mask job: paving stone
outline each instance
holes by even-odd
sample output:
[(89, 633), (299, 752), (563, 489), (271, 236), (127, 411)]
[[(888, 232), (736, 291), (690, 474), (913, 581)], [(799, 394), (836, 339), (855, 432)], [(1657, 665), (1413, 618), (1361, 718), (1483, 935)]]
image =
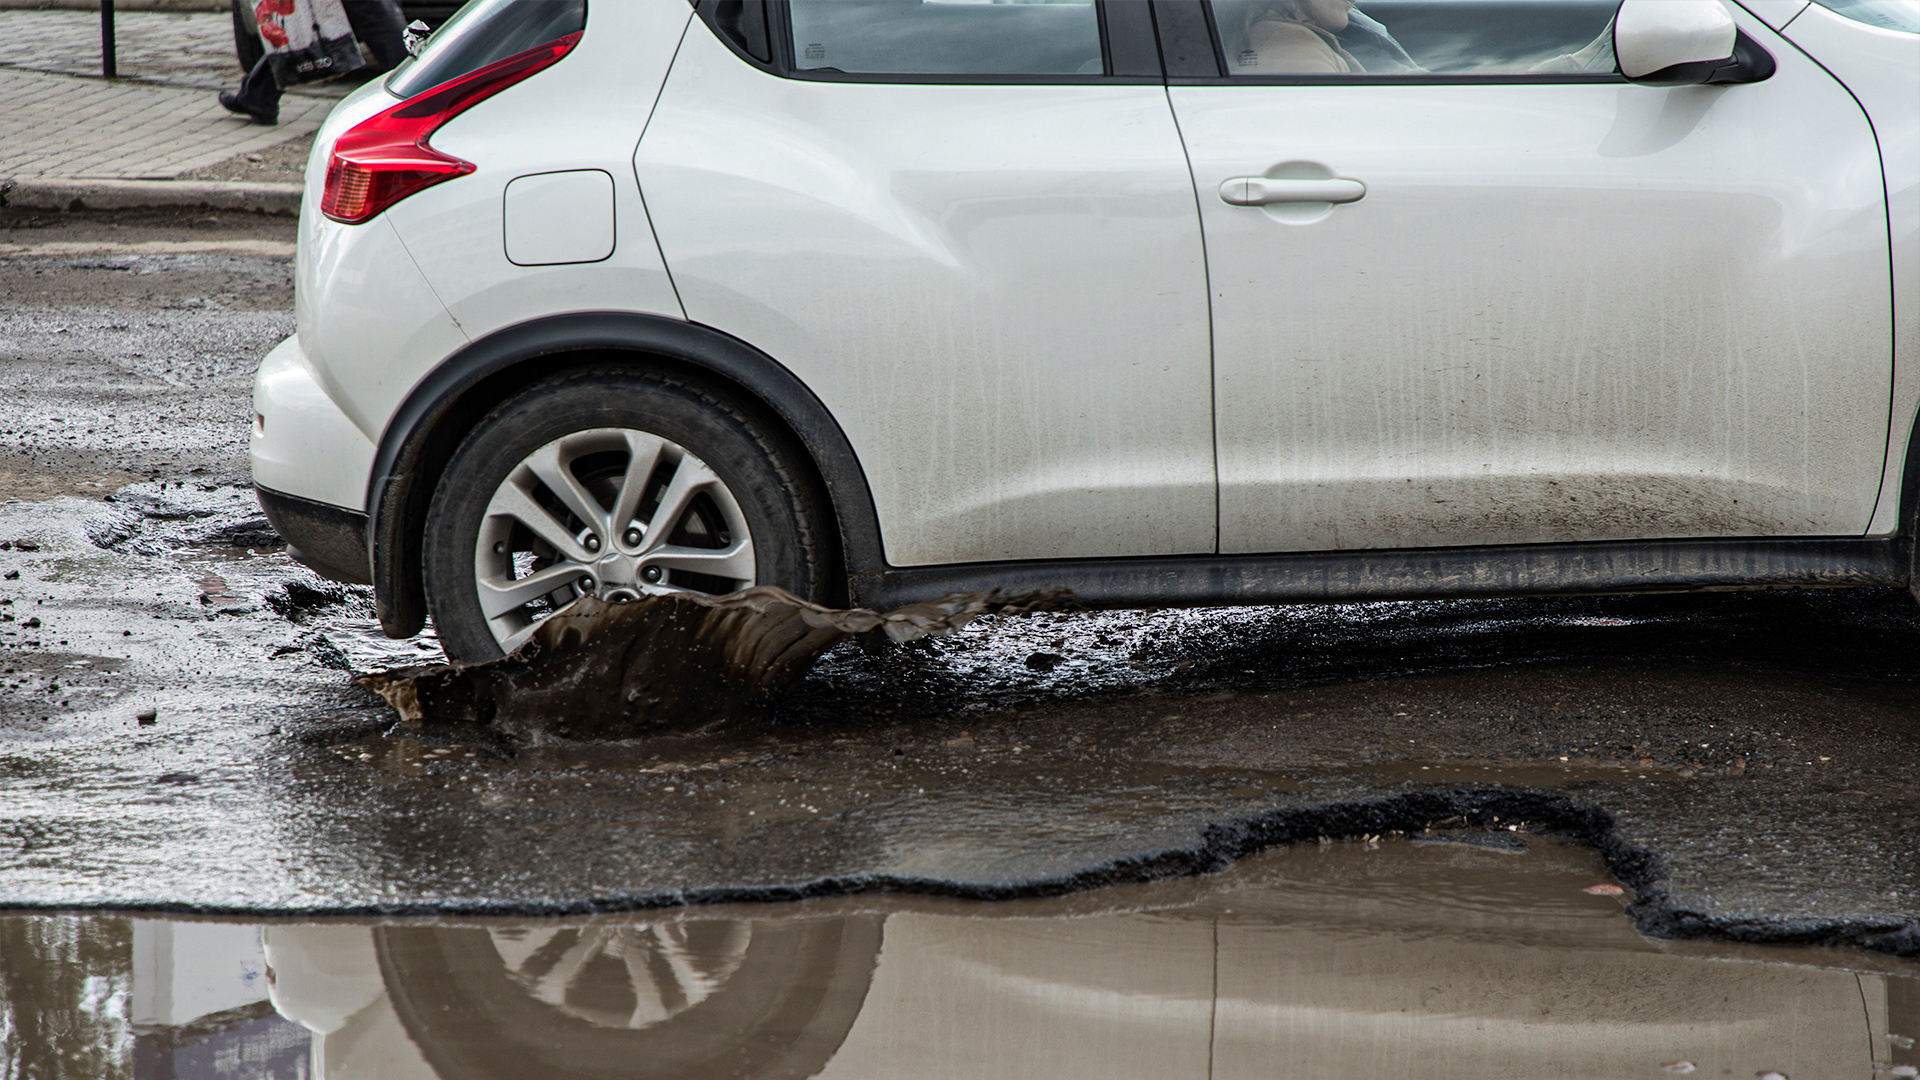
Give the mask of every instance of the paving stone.
[[(197, 13), (119, 12), (115, 17), (117, 71), (122, 80), (213, 90), (233, 88), (242, 74), (237, 62), (230, 15)], [(75, 11), (0, 11), (0, 67), (94, 77), (101, 73), (101, 43), (97, 13)], [(328, 84), (297, 88), (295, 94), (335, 98), (343, 96), (347, 88)]]
[(13, 178), (57, 177), (168, 177), (313, 133), (334, 103), (328, 99), (290, 96), (283, 102), (281, 125), (267, 128), (230, 115), (205, 91), (94, 80), (0, 68), (0, 146), (5, 175)]
[(97, 14), (71, 11), (0, 11), (0, 175), (0, 179), (165, 179), (311, 134), (350, 86), (331, 83), (299, 88), (283, 97), (279, 126), (261, 126), (227, 113), (217, 102), (214, 91), (236, 87), (241, 74), (235, 61), (230, 17), (224, 14), (123, 12), (115, 19), (119, 78), (110, 82), (99, 77), (100, 45)]

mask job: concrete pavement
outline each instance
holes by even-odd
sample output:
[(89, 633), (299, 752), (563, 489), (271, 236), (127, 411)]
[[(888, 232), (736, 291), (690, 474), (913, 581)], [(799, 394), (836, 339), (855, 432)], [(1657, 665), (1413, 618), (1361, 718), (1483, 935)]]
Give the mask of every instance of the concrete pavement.
[[(236, 60), (230, 17), (225, 12), (180, 14), (122, 11), (116, 13), (116, 44), (120, 81), (212, 90), (231, 88), (241, 73)], [(0, 10), (0, 67), (98, 79), (101, 71), (99, 21), (96, 3), (91, 11), (59, 10)]]
[[(297, 209), (300, 188), (284, 168), (256, 180), (220, 167), (310, 137), (348, 86), (329, 84), (300, 89), (284, 97), (280, 125), (266, 128), (227, 113), (215, 100), (215, 91), (236, 85), (241, 73), (234, 58), (231, 23), (225, 14), (126, 12), (118, 17), (119, 80), (100, 79), (98, 16), (82, 11), (0, 11), (0, 205), (66, 209), (76, 201), (95, 208), (202, 204), (226, 208), (290, 212)], [(193, 175), (206, 169), (221, 172), (217, 182)]]

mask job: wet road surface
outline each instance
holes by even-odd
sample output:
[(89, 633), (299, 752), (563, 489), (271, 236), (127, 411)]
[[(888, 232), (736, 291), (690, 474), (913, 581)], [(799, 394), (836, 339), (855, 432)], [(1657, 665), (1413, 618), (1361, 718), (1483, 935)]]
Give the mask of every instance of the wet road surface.
[(1364, 841), (1274, 849), (1215, 875), (995, 905), (907, 898), (723, 906), (579, 919), (226, 923), (83, 915), (0, 918), (0, 1057), (34, 1077), (510, 1078), (1009, 1078), (1421, 1078), (1735, 1076), (1819, 1078), (1913, 1076), (1920, 987), (1909, 965), (1864, 954), (1648, 941), (1632, 933), (1599, 856), (1584, 845), (1461, 828), (1421, 841)]
[[(224, 912), (574, 914), (686, 903), (909, 893), (1007, 900), (1217, 871), (1272, 845), (1471, 826), (1588, 843), (1635, 898), (1619, 924), (1652, 934), (1847, 945), (1920, 956), (1920, 700), (1914, 693), (1920, 610), (1904, 592), (1773, 593), (1039, 615), (985, 619), (952, 638), (872, 653), (842, 645), (774, 715), (674, 736), (622, 742), (505, 739), (486, 730), (397, 726), (387, 706), (349, 683), (348, 670), (437, 658), (436, 645), (380, 638), (364, 591), (324, 583), (284, 558), (241, 486), (251, 364), (289, 327), (286, 257), (234, 245), (285, 243), (290, 224), (210, 218), (182, 242), (181, 224), (65, 219), (9, 233), (0, 263), (0, 390), (9, 401), (0, 430), (0, 794), (0, 901), (12, 906)], [(145, 254), (125, 242), (178, 246)]]

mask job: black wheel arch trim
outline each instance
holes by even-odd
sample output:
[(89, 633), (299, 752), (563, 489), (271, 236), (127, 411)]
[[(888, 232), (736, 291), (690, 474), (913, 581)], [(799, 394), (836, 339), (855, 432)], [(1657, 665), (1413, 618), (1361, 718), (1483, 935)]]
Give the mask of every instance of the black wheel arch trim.
[(423, 628), (427, 613), (420, 568), (421, 532), (428, 498), (453, 447), (477, 415), (498, 402), (488, 384), (532, 382), (512, 377), (530, 362), (579, 353), (580, 363), (608, 354), (629, 354), (718, 377), (753, 398), (791, 431), (811, 458), (839, 524), (839, 549), (848, 575), (886, 570), (872, 495), (863, 470), (844, 432), (818, 397), (786, 367), (747, 343), (707, 326), (665, 316), (605, 311), (554, 315), (510, 326), (478, 339), (437, 366), (408, 393), (383, 432), (370, 476), (367, 504), (371, 511), (368, 545), (377, 610), (383, 630), (393, 637), (408, 637)]

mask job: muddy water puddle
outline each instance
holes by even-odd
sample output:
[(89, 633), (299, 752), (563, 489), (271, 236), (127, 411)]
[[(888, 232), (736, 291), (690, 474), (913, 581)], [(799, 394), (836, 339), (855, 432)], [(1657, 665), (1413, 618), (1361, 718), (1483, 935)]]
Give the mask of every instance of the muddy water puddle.
[(895, 897), (680, 909), (576, 919), (237, 923), (96, 915), (0, 917), (0, 1075), (63, 1079), (626, 1077), (630, 1078), (1189, 1077), (1651, 1077), (1682, 1074), (1816, 1078), (1914, 1075), (1920, 1020), (1920, 966), (1854, 952), (1657, 942), (1636, 935), (1621, 910), (1629, 898), (1590, 849), (1545, 836), (1490, 845), (1463, 831), (1443, 843), (1384, 840), (1302, 845), (1265, 852), (1218, 874), (1052, 899), (991, 904)]

